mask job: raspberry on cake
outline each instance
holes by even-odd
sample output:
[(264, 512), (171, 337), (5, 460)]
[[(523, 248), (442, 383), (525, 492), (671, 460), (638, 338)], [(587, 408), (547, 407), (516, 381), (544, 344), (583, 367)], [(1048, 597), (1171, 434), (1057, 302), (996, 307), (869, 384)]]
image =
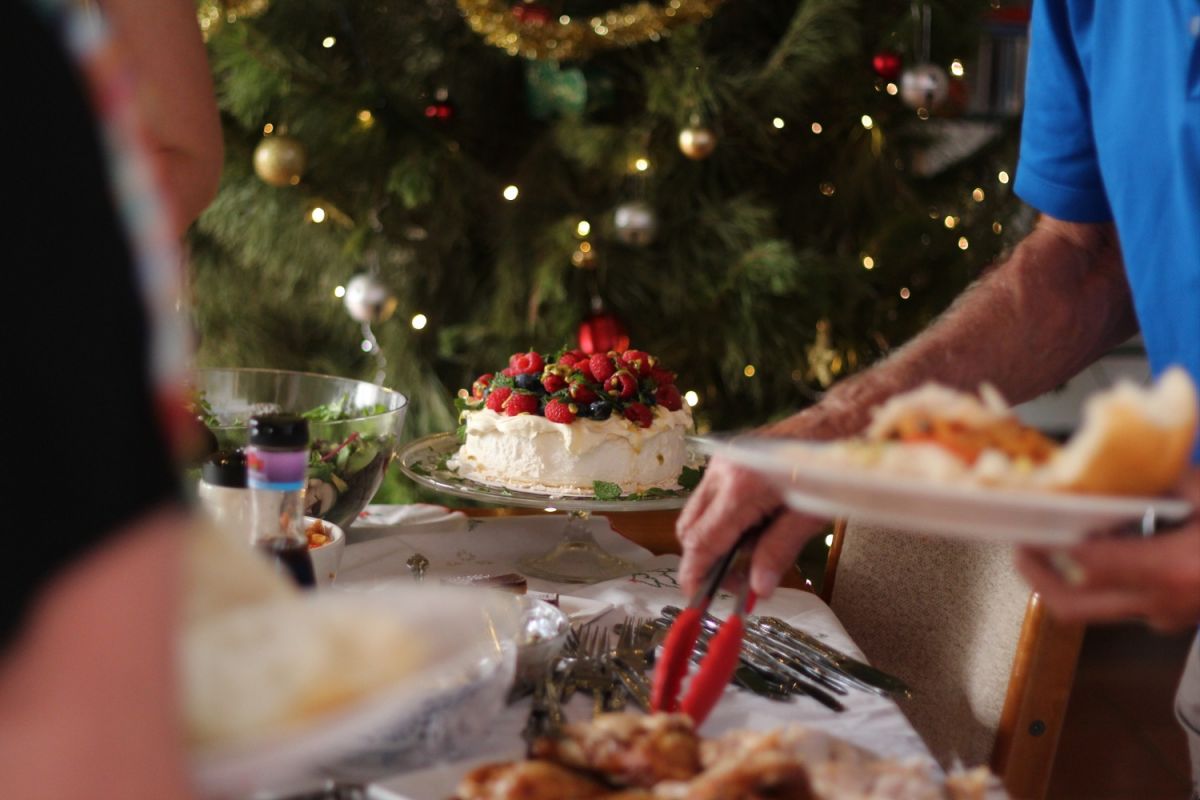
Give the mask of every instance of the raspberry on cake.
[(466, 391), (459, 392), (465, 442), (447, 464), (463, 477), (490, 485), (560, 494), (591, 495), (596, 481), (617, 484), (624, 495), (655, 489), (679, 489), (678, 479), (687, 463), (686, 436), (692, 429), (691, 413), (674, 384), (675, 374), (663, 368), (655, 357), (637, 349), (589, 355), (570, 349), (552, 357), (533, 351), (512, 354), (506, 367), (496, 373), (485, 373)]

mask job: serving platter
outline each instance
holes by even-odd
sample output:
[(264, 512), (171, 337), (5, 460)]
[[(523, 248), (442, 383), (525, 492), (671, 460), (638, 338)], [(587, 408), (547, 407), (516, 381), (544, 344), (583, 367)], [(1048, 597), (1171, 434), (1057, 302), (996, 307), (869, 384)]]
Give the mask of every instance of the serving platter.
[(705, 439), (696, 441), (701, 449), (764, 475), (776, 485), (792, 509), (824, 518), (848, 518), (897, 529), (969, 540), (997, 541), (1047, 546), (1069, 546), (1097, 533), (1128, 529), (1146, 532), (1185, 520), (1194, 509), (1184, 500), (1155, 497), (1124, 497), (1044, 492), (935, 481), (830, 462), (824, 451), (830, 444), (773, 440), (728, 441)]
[(445, 463), (461, 445), (455, 433), (447, 432), (424, 437), (402, 446), (397, 459), (403, 473), (416, 482), (429, 488), (459, 497), (490, 504), (567, 511), (607, 512), (671, 510), (680, 508), (686, 503), (688, 492), (683, 489), (663, 494), (651, 494), (639, 496), (625, 496), (611, 500), (598, 498), (593, 494), (571, 494), (547, 492), (521, 491), (486, 484), (461, 476)]
[[(486, 725), (501, 709), (515, 666), (522, 607), (514, 596), (447, 587), (392, 587), (384, 591), (321, 594), (321, 604), (340, 606), (349, 626), (357, 615), (372, 608), (393, 615), (411, 630), (414, 646), (422, 652), (420, 664), (395, 682), (281, 729), (265, 731), (233, 741), (196, 750), (191, 753), (192, 776), (200, 795), (207, 797), (246, 797), (294, 785), (310, 785), (316, 777), (377, 775), (403, 768), (418, 747), (437, 747), (469, 721), (471, 726)], [(246, 653), (247, 663), (264, 661), (262, 654)]]

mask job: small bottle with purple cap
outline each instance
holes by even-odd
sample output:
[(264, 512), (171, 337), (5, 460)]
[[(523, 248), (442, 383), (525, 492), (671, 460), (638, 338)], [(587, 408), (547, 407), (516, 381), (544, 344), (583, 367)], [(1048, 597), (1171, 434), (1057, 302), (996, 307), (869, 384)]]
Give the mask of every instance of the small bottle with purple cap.
[(252, 491), (253, 519), (251, 542), (275, 561), (277, 565), (302, 587), (315, 587), (315, 575), (308, 550), (304, 513), (304, 496), (307, 479), (308, 453), (308, 422), (302, 416), (286, 414), (255, 415), (250, 421), (249, 443), (245, 450), (247, 486)]

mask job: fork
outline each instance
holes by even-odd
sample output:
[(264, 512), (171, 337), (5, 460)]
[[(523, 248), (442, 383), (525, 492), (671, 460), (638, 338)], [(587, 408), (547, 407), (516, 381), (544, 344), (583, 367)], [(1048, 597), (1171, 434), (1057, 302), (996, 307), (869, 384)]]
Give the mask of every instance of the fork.
[[(592, 694), (594, 715), (600, 715), (605, 709), (606, 694), (610, 692), (613, 686), (613, 677), (605, 662), (607, 647), (607, 633), (598, 627), (594, 627), (589, 624), (582, 627), (574, 639), (574, 661), (570, 670), (574, 685)], [(570, 635), (567, 644), (572, 644)]]
[(637, 632), (647, 619), (627, 619), (615, 627), (618, 637), (616, 647), (608, 653), (610, 666), (628, 694), (645, 711), (650, 711), (650, 688), (642, 674), (647, 665), (646, 652), (638, 645)]

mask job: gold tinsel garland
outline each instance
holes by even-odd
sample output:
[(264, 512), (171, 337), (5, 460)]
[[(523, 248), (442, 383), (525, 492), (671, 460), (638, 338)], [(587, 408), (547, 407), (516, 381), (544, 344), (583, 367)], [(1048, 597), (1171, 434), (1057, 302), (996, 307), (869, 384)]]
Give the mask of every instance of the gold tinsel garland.
[(254, 18), (264, 13), (268, 8), (271, 0), (200, 0), (197, 6), (197, 17), (203, 38), (207, 41), (210, 36), (216, 34), (225, 23), (233, 24), (242, 19)]
[(472, 29), (483, 37), (487, 43), (503, 49), (510, 55), (534, 59), (573, 60), (585, 59), (600, 50), (633, 46), (668, 36), (673, 28), (698, 22), (710, 17), (724, 0), (670, 0), (661, 5), (643, 1), (618, 7), (600, 15), (578, 20), (565, 16), (545, 21), (523, 21), (514, 15), (512, 6), (503, 0), (457, 0), (459, 7)]

